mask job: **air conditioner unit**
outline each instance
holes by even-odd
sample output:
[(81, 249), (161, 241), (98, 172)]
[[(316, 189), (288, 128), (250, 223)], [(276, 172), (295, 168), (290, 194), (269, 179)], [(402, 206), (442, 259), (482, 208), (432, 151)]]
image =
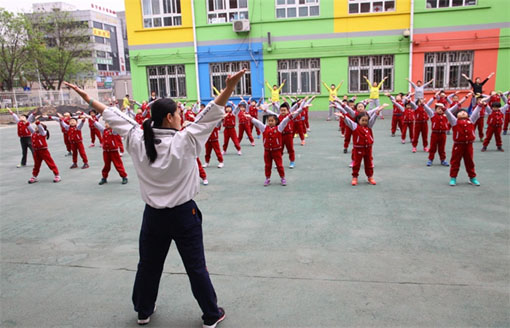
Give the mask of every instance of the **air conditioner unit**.
[(233, 22), (233, 31), (237, 33), (240, 32), (249, 32), (250, 30), (250, 24), (249, 20), (236, 20), (234, 21)]

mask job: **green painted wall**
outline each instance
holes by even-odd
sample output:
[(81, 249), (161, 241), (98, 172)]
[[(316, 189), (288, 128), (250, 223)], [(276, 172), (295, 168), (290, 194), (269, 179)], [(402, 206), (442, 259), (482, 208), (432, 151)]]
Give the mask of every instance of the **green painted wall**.
[(148, 98), (149, 94), (148, 86), (147, 71), (146, 67), (154, 65), (165, 65), (184, 64), (186, 73), (186, 83), (187, 95), (189, 100), (196, 100), (197, 94), (195, 74), (194, 56), (193, 47), (184, 47), (180, 48), (159, 49), (143, 50), (130, 50), (130, 59), (133, 91), (134, 98), (143, 100)]
[(500, 48), (498, 52), (498, 59), (496, 77), (496, 90), (502, 91), (506, 91), (510, 90), (510, 34), (510, 28), (504, 28), (500, 30)]
[(473, 6), (433, 9), (427, 9), (425, 0), (415, 1), (415, 5), (414, 28), (445, 26), (454, 26), (478, 24), (484, 24), (502, 22), (508, 22), (510, 13), (509, 7), (510, 1), (506, 0), (477, 0), (477, 5)]

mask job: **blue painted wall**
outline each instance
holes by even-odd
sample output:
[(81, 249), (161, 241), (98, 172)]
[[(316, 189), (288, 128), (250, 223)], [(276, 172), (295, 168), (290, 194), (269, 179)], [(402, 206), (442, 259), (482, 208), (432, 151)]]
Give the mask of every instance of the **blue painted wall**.
[[(262, 49), (262, 43), (244, 43), (242, 44), (231, 44), (208, 46), (198, 46), (198, 60), (199, 80), (201, 100), (205, 102), (212, 100), (211, 93), (211, 88), (209, 66), (210, 63), (221, 62), (246, 61), (250, 61), (251, 78), (252, 94), (253, 98), (258, 100), (263, 95), (264, 81), (264, 73)], [(233, 97), (232, 100), (239, 100), (239, 98)]]

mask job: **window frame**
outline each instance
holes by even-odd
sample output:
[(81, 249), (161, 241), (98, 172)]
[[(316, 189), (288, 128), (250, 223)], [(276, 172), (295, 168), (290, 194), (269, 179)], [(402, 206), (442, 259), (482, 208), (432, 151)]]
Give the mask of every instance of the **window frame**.
[[(230, 23), (236, 20), (249, 19), (249, 1), (245, 0), (246, 2), (246, 8), (239, 8), (239, 0), (233, 0), (237, 2), (237, 8), (234, 9), (230, 8), (230, 1), (232, 0), (206, 0), (207, 12), (207, 24), (219, 24)], [(215, 2), (219, 1), (223, 2), (224, 9), (215, 9), (211, 10), (209, 6), (211, 1)], [(213, 21), (218, 19), (221, 14), (225, 15), (225, 21)], [(231, 18), (231, 14), (237, 14), (237, 18)], [(246, 13), (245, 17), (241, 17), (242, 13)], [(211, 18), (210, 16), (214, 15), (217, 17)]]
[[(468, 77), (472, 75), (474, 62), (474, 51), (470, 50), (462, 50), (460, 51), (436, 52), (428, 52), (424, 54), (424, 66), (423, 77), (424, 81), (428, 81), (433, 78), (435, 79), (432, 83), (426, 86), (425, 90), (462, 90), (470, 87), (469, 82), (461, 76), (465, 73)], [(455, 86), (451, 86), (451, 76), (453, 67), (457, 67), (458, 71), (453, 73), (457, 76), (457, 83)], [(442, 79), (438, 79), (438, 68), (442, 68)], [(453, 53), (460, 59), (455, 61), (450, 61)], [(463, 55), (469, 55), (469, 61), (465, 60), (461, 60)], [(438, 57), (444, 53), (445, 61), (441, 61)], [(434, 56), (433, 61), (428, 63), (428, 56)], [(469, 70), (463, 70), (462, 66), (465, 66), (469, 64)], [(432, 75), (429, 74), (431, 68), (432, 70)]]
[[(366, 14), (376, 14), (390, 12), (395, 12), (396, 10), (396, 6), (397, 0), (349, 0), (348, 2), (348, 6), (347, 10), (349, 15)], [(366, 3), (370, 4), (370, 10), (367, 12), (361, 12), (361, 5), (364, 4), (368, 4)], [(376, 11), (374, 10), (375, 6), (374, 3), (381, 3), (382, 7), (382, 11)], [(354, 5), (357, 4), (358, 8), (357, 12), (351, 12), (351, 5)], [(386, 9), (386, 4), (388, 3), (393, 3), (393, 9), (390, 10)]]
[[(351, 56), (348, 57), (348, 75), (349, 85), (348, 87), (349, 93), (370, 93), (370, 89), (367, 83), (363, 77), (364, 74), (373, 83), (375, 79), (374, 74), (374, 70), (381, 70), (381, 75), (377, 80), (378, 84), (382, 79), (383, 77), (388, 75), (389, 77), (381, 87), (379, 91), (390, 92), (394, 91), (394, 79), (395, 59), (395, 55), (391, 54), (386, 54), (382, 55)], [(357, 89), (354, 89), (353, 77), (351, 72), (358, 71), (356, 86), (357, 84)], [(358, 66), (352, 66), (352, 61), (356, 59), (358, 60)], [(368, 58), (369, 64), (367, 65), (363, 65), (363, 60)], [(385, 64), (385, 59), (388, 59), (391, 58), (391, 64)], [(380, 58), (380, 64), (374, 64), (376, 58)], [(365, 84), (367, 88), (362, 88)], [(366, 73), (361, 73), (366, 70)], [(389, 74), (387, 70), (390, 70)]]
[[(302, 0), (306, 3), (302, 4), (299, 3), (301, 0), (283, 0), (286, 4), (278, 4), (278, 0), (275, 0), (275, 18), (278, 19), (306, 18), (320, 17), (320, 0)], [(318, 11), (317, 15), (310, 15), (310, 7), (318, 7)], [(307, 16), (300, 16), (299, 11), (300, 8), (307, 8)], [(296, 16), (288, 17), (288, 9), (295, 9)], [(278, 17), (278, 9), (285, 9), (285, 17)], [(294, 4), (288, 4), (288, 1), (294, 1)], [(307, 1), (315, 1), (309, 3)]]
[[(286, 82), (281, 91), (281, 94), (285, 95), (320, 94), (321, 90), (320, 66), (320, 58), (301, 58), (297, 59), (286, 59), (278, 60), (277, 63), (278, 87), (286, 78)], [(306, 92), (303, 87), (303, 73), (309, 73), (309, 88)], [(294, 89), (294, 83), (292, 75), (294, 72), (297, 86)], [(307, 62), (307, 67), (302, 66), (303, 61)], [(315, 76), (315, 87), (313, 84), (312, 76)], [(316, 67), (312, 67), (314, 62), (316, 62)], [(281, 68), (285, 65), (286, 63), (286, 68)]]
[[(215, 62), (209, 63), (209, 70), (211, 95), (213, 98), (216, 96), (214, 92), (213, 86), (220, 90), (226, 87), (226, 76), (234, 74), (244, 68), (246, 68), (246, 73), (242, 76), (240, 81), (236, 86), (232, 95), (233, 97), (242, 96), (251, 96), (252, 92), (251, 77), (251, 61), (233, 61), (229, 62)], [(222, 70), (228, 65), (229, 70)]]
[[(181, 0), (140, 0), (141, 4), (142, 18), (142, 25), (144, 29), (155, 28), (166, 28), (171, 27), (182, 26), (182, 11)], [(145, 14), (145, 10), (144, 3), (146, 1), (150, 3), (150, 9), (151, 14)], [(157, 2), (159, 6), (159, 13), (157, 14), (152, 13), (153, 11), (153, 2)], [(170, 4), (170, 13), (164, 13), (164, 4), (166, 3)], [(165, 18), (169, 18), (172, 23), (171, 25), (165, 25)], [(155, 26), (155, 21), (159, 19), (160, 25)], [(150, 26), (145, 25), (147, 20), (150, 20)], [(175, 22), (178, 21), (178, 23)]]
[[(477, 4), (478, 0), (426, 0), (425, 7), (427, 9), (435, 9), (454, 8), (469, 7), (478, 5)], [(449, 2), (447, 6), (440, 6), (441, 1), (445, 1)], [(434, 1), (435, 3), (435, 7), (429, 7), (429, 3), (431, 2)], [(453, 5), (455, 4), (453, 3), (458, 1), (462, 1), (462, 5)], [(465, 3), (470, 3), (472, 4), (467, 4)], [(473, 3), (470, 2), (475, 2)]]
[[(187, 97), (186, 78), (185, 65), (181, 64), (177, 64), (175, 65), (154, 65), (146, 67), (149, 95), (153, 90), (160, 97), (179, 99)], [(172, 84), (170, 80), (173, 80), (176, 89), (171, 91)], [(157, 74), (151, 74), (150, 69), (155, 69)], [(174, 72), (173, 73), (169, 71), (169, 67), (173, 67)], [(164, 73), (160, 73), (162, 68), (164, 68)], [(153, 88), (153, 81), (154, 81), (156, 88)], [(161, 90), (164, 85), (165, 91)], [(175, 90), (175, 93), (171, 92)]]

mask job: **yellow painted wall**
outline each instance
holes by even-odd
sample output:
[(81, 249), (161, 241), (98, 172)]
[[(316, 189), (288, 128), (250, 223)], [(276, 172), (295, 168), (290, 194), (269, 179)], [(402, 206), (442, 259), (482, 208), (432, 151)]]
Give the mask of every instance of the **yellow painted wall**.
[(348, 9), (348, 0), (334, 0), (334, 32), (337, 33), (354, 32), (405, 29), (410, 28), (410, 0), (396, 0), (396, 9), (392, 12), (357, 14), (349, 14)]
[(191, 13), (191, 1), (181, 1), (182, 25), (177, 27), (143, 28), (142, 4), (142, 0), (125, 0), (126, 21), (129, 45), (141, 45), (165, 43), (193, 42), (192, 18)]

